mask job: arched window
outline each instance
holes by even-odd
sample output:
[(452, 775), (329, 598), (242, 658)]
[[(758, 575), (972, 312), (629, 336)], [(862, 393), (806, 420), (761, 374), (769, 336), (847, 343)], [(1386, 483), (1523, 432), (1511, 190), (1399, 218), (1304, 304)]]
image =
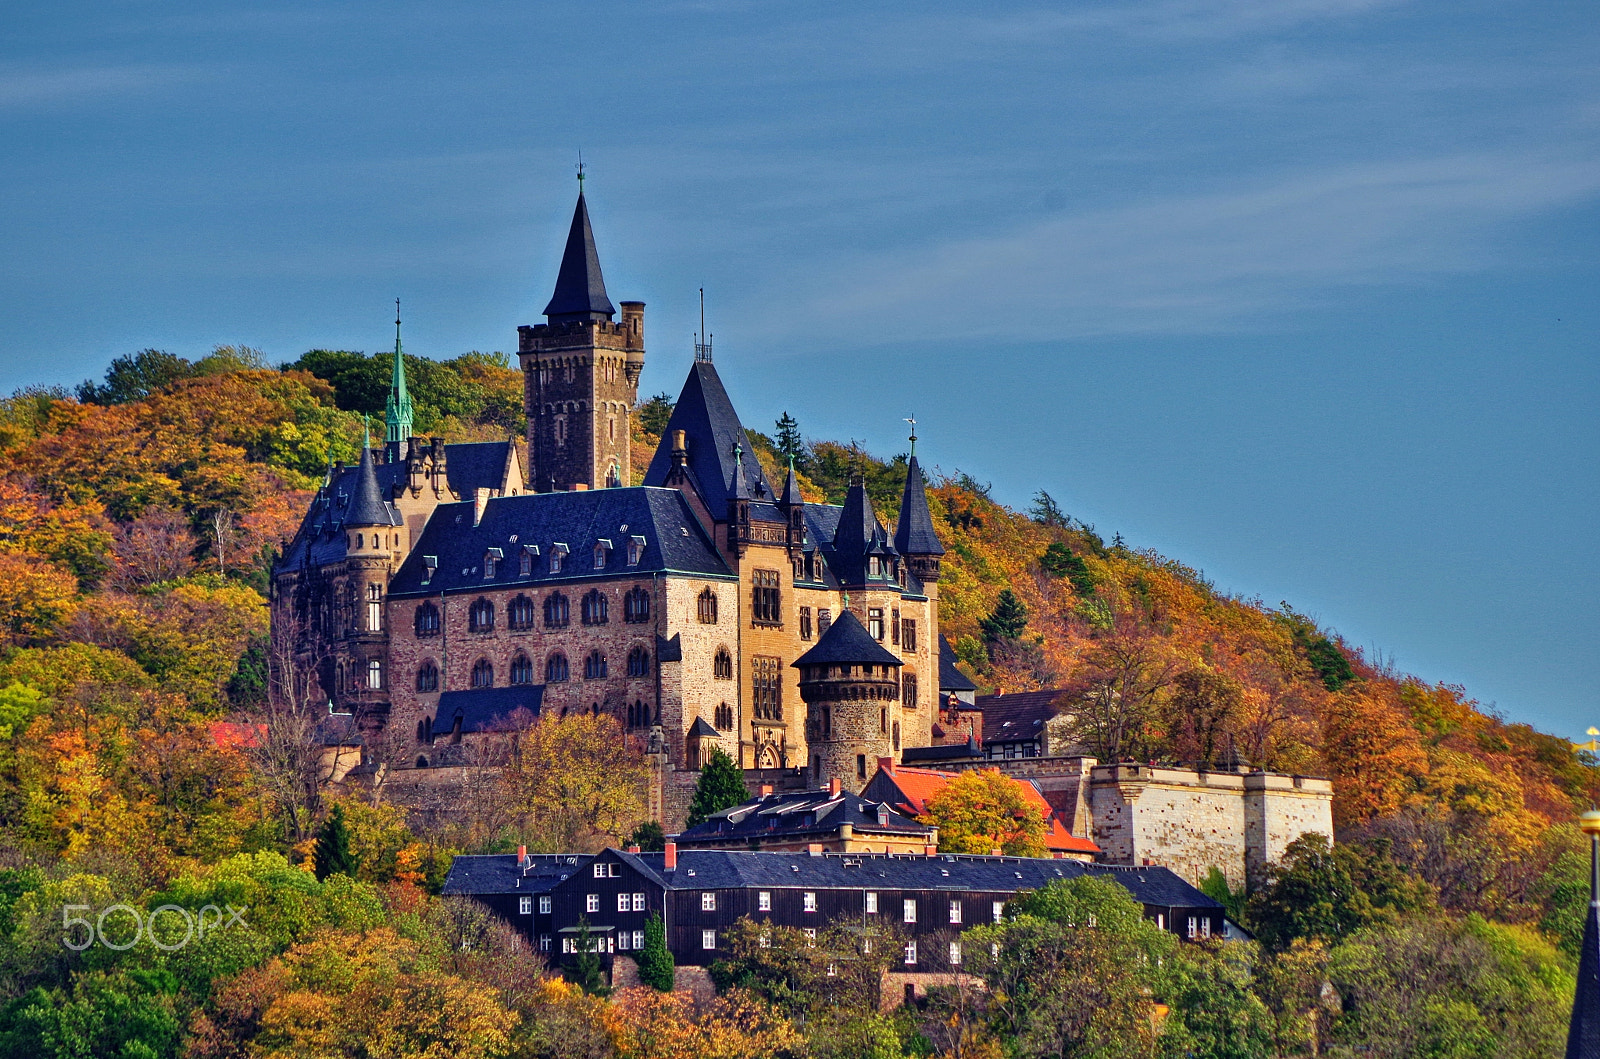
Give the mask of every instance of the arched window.
[(650, 616), (650, 594), (643, 586), (637, 586), (625, 594), (624, 601), (624, 621), (631, 623), (640, 623), (648, 621)]
[(488, 659), (480, 659), (474, 665), (471, 672), (471, 688), (488, 688), (493, 687), (494, 681), (493, 665)]
[(546, 666), (546, 683), (560, 683), (569, 680), (569, 666), (567, 657), (562, 652), (556, 652), (549, 656)]
[(650, 654), (643, 646), (636, 646), (630, 651), (627, 662), (628, 677), (644, 677), (650, 675)]
[(428, 637), (438, 635), (440, 630), (440, 613), (438, 607), (430, 602), (425, 602), (416, 607), (414, 620), (415, 634), (419, 637)]
[(521, 631), (531, 629), (534, 623), (535, 611), (532, 600), (524, 595), (518, 595), (508, 604), (508, 625), (510, 629)]
[(733, 719), (733, 709), (728, 703), (724, 702), (717, 706), (715, 713), (715, 727), (721, 731), (730, 731), (735, 727)]
[(637, 700), (629, 705), (627, 711), (627, 723), (629, 728), (638, 728), (648, 726), (650, 722), (649, 709), (642, 701)]
[(604, 654), (600, 650), (592, 651), (585, 659), (584, 674), (584, 679), (604, 679), (607, 675), (607, 662)]
[(713, 668), (713, 675), (715, 679), (732, 680), (734, 675), (732, 656), (726, 647), (719, 647), (714, 657)]
[(716, 624), (718, 619), (717, 614), (717, 594), (708, 586), (698, 597), (697, 606), (697, 613), (699, 622), (705, 624)]
[(546, 598), (544, 604), (545, 624), (546, 628), (557, 628), (566, 627), (569, 623), (569, 605), (567, 597), (560, 593), (554, 593)]
[(513, 659), (510, 667), (509, 682), (513, 685), (524, 685), (533, 683), (533, 663), (525, 654), (518, 653)]
[(492, 631), (494, 627), (495, 609), (492, 603), (487, 599), (480, 598), (473, 603), (469, 611), (469, 630), (475, 632), (485, 632)]
[(433, 661), (427, 659), (418, 669), (416, 675), (416, 690), (421, 693), (435, 692), (438, 688), (439, 682), (439, 672)]
[(600, 590), (596, 589), (587, 593), (582, 599), (581, 616), (582, 624), (589, 625), (604, 624), (608, 622), (608, 599)]

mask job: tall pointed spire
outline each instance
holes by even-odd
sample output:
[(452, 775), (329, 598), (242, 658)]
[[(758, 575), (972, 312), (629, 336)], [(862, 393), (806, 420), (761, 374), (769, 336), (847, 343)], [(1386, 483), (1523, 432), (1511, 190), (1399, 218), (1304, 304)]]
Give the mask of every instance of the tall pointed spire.
[(378, 481), (369, 438), (364, 443), (354, 485), (354, 490), (344, 516), (344, 522), (353, 526), (391, 525), (391, 518)]
[(389, 461), (396, 462), (400, 457), (402, 447), (411, 436), (413, 420), (413, 404), (407, 390), (401, 339), (400, 299), (396, 298), (396, 339), (393, 356), (391, 384), (385, 407), (386, 439)]
[(1579, 825), (1591, 839), (1591, 895), (1587, 909), (1577, 979), (1577, 987), (1569, 1026), (1566, 1059), (1600, 1059), (1600, 813), (1592, 809), (1580, 816)]
[(551, 324), (612, 319), (616, 311), (607, 294), (599, 262), (586, 203), (580, 183), (580, 189), (553, 296), (543, 312)]
[(803, 500), (798, 483), (792, 452), (788, 459), (788, 470), (780, 501), (783, 505), (791, 507), (802, 505)]

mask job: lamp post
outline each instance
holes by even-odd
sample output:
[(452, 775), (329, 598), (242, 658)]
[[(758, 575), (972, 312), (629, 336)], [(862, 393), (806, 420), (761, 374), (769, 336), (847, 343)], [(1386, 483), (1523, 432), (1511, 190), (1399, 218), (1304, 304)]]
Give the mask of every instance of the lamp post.
[(1586, 912), (1576, 991), (1569, 1028), (1566, 1059), (1600, 1059), (1600, 810), (1592, 809), (1579, 816), (1579, 827), (1591, 840), (1591, 894)]

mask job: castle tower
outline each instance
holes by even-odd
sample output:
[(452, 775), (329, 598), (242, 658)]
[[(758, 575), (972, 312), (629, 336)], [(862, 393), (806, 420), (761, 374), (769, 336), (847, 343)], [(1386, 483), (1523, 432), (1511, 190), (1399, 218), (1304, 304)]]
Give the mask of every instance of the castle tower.
[(390, 463), (397, 463), (406, 452), (412, 435), (413, 413), (413, 404), (407, 390), (400, 333), (401, 323), (399, 308), (400, 302), (396, 299), (397, 312), (396, 323), (396, 340), (392, 366), (391, 385), (385, 408), (386, 436), (386, 460)]
[(894, 541), (895, 548), (903, 558), (911, 571), (932, 596), (936, 591), (935, 585), (939, 578), (941, 558), (945, 551), (935, 531), (927, 501), (924, 480), (914, 449), (916, 438), (914, 432), (911, 436), (911, 452)]
[(383, 494), (369, 441), (363, 447), (350, 500), (345, 512), (343, 529), (346, 535), (344, 593), (350, 610), (349, 675), (335, 695), (349, 704), (358, 715), (387, 715), (387, 637), (384, 621), (385, 603), (393, 558), (399, 543), (401, 518)]
[(622, 302), (620, 323), (605, 288), (586, 204), (581, 187), (553, 294), (545, 309), (546, 324), (519, 327), (518, 357), (525, 377), (525, 405), (528, 427), (530, 487), (538, 491), (632, 485), (629, 424), (644, 360), (642, 302)]
[(844, 610), (815, 645), (792, 664), (800, 671), (799, 691), (807, 709), (806, 735), (810, 757), (810, 780), (817, 785), (838, 778), (843, 788), (860, 792), (879, 757), (899, 757), (892, 733), (896, 730), (901, 660), (878, 643), (850, 610)]

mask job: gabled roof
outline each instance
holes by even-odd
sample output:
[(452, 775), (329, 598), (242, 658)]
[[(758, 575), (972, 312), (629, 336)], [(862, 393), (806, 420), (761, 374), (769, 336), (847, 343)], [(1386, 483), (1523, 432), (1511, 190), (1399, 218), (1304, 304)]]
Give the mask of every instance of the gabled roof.
[[(891, 770), (880, 768), (868, 782), (862, 793), (866, 797), (890, 801), (910, 815), (919, 816), (926, 814), (928, 801), (940, 792), (958, 773), (908, 767), (900, 764)], [(1008, 777), (1017, 786), (1025, 801), (1034, 806), (1047, 823), (1046, 848), (1056, 852), (1098, 853), (1101, 849), (1092, 840), (1072, 835), (1056, 816), (1052, 808), (1037, 787), (1029, 781)]]
[(505, 485), (512, 459), (516, 457), (516, 442), (509, 440), (493, 442), (460, 443), (446, 446), (446, 477), (451, 490), (463, 500), (471, 500), (479, 487), (499, 492)]
[(737, 444), (747, 458), (742, 461), (745, 484), (751, 497), (769, 504), (776, 499), (717, 372), (711, 362), (694, 362), (642, 483), (647, 486), (664, 486), (672, 466), (673, 434), (681, 429), (685, 435), (688, 469), (703, 500), (714, 518), (725, 518), (735, 468), (734, 449)]
[(843, 610), (813, 647), (793, 662), (791, 666), (862, 664), (901, 666), (904, 662), (876, 641), (851, 611)]
[(963, 673), (957, 667), (958, 658), (942, 632), (939, 637), (939, 688), (941, 692), (952, 692), (975, 691), (977, 686)]
[(453, 732), (457, 718), (461, 719), (461, 732), (466, 733), (492, 731), (511, 723), (517, 711), (525, 711), (533, 717), (539, 716), (545, 686), (541, 684), (447, 691), (440, 695), (437, 712), (431, 726), (432, 736), (437, 737)]
[(580, 190), (553, 295), (543, 312), (552, 324), (586, 320), (610, 319), (616, 312), (607, 294), (599, 262), (585, 199)]
[(945, 551), (935, 531), (927, 502), (925, 486), (919, 462), (913, 453), (910, 457), (894, 542), (896, 548), (902, 555), (941, 556)]
[(721, 737), (719, 732), (701, 717), (697, 717), (690, 730), (687, 734), (687, 738), (707, 738), (716, 739)]
[[(632, 487), (489, 498), (475, 527), (473, 503), (441, 504), (431, 515), (424, 531), (390, 584), (390, 596), (425, 595), (521, 585), (590, 581), (606, 577), (629, 577), (671, 572), (713, 577), (733, 577), (678, 490)], [(630, 566), (626, 547), (604, 551), (605, 568), (594, 569), (594, 548), (600, 540), (622, 540), (641, 535), (646, 539), (638, 563)], [(507, 560), (498, 564), (493, 578), (483, 577), (483, 558), (491, 547), (500, 547)], [(540, 549), (530, 575), (524, 577), (518, 557), (527, 545)], [(569, 554), (559, 573), (551, 573), (549, 558), (556, 544), (565, 545)], [(431, 579), (427, 565), (430, 558), (438, 563)]]
[(857, 833), (930, 836), (933, 828), (897, 811), (892, 806), (882, 805), (887, 822), (880, 823), (879, 804), (847, 791), (833, 793), (825, 789), (769, 794), (723, 810), (678, 835), (676, 839), (681, 849), (700, 843), (741, 843), (776, 839), (795, 841), (807, 835), (835, 835), (842, 824), (851, 824)]
[(1064, 695), (1063, 689), (1044, 689), (1036, 691), (977, 696), (973, 703), (983, 714), (982, 743), (1027, 741), (1037, 739), (1044, 730), (1046, 723), (1058, 714), (1057, 700)]

